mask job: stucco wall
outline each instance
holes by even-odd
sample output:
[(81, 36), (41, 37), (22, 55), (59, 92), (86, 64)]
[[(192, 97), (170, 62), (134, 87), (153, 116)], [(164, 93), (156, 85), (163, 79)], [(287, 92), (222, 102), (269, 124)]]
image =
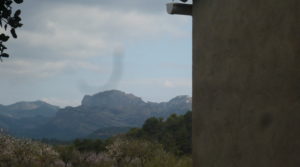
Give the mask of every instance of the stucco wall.
[(194, 167), (300, 167), (300, 162), (300, 32), (300, 0), (194, 0), (193, 13), (193, 155)]

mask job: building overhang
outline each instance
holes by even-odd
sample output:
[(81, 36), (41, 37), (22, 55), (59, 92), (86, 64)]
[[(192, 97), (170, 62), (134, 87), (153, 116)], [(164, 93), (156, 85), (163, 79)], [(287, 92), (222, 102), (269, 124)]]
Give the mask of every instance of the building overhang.
[(186, 15), (192, 16), (192, 6), (194, 5), (190, 4), (176, 3), (167, 3), (167, 12), (170, 14)]

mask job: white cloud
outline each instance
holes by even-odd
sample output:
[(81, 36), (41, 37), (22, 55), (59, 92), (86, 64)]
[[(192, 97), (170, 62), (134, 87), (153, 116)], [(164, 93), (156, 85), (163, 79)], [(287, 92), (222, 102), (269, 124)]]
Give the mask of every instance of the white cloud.
[(156, 87), (173, 88), (177, 88), (182, 87), (191, 88), (192, 86), (192, 81), (191, 79), (179, 78), (168, 78), (167, 80), (163, 78), (154, 78), (150, 79), (144, 79), (132, 80), (122, 81), (121, 85), (125, 85), (138, 86), (136, 85), (143, 86), (152, 86)]
[(191, 88), (192, 86), (192, 80), (190, 79), (172, 78), (174, 79), (165, 80), (163, 83), (163, 86), (167, 88), (173, 88), (184, 87)]
[(15, 78), (18, 77), (27, 78), (29, 77), (33, 79), (36, 78), (45, 78), (53, 76), (65, 71), (87, 70), (88, 70), (96, 72), (101, 72), (105, 70), (100, 68), (100, 67), (88, 62), (74, 61), (47, 61), (45, 62), (37, 60), (17, 60), (9, 62), (5, 62), (1, 64), (1, 70), (0, 77), (2, 74), (2, 77), (6, 76), (10, 76)]
[[(41, 8), (38, 12), (39, 17), (26, 18), (38, 25), (34, 28), (26, 29), (26, 26), (18, 32), (20, 38), (13, 42), (27, 51), (17, 50), (21, 54), (33, 50), (41, 50), (42, 54), (41, 58), (38, 56), (30, 53), (25, 56), (26, 60), (17, 60), (4, 70), (17, 74), (29, 74), (33, 76), (45, 77), (64, 72), (65, 68), (79, 66), (88, 70), (99, 70), (94, 64), (89, 62), (91, 58), (103, 55), (110, 56), (113, 50), (121, 45), (126, 47), (126, 43), (136, 43), (150, 39), (159, 39), (165, 35), (176, 36), (180, 38), (188, 35), (183, 28), (189, 23), (187, 18), (177, 18), (168, 16), (167, 14), (163, 15), (160, 13), (143, 13), (140, 11), (126, 11), (118, 9), (113, 10), (111, 7), (107, 9), (99, 6), (87, 6), (72, 4), (59, 4), (58, 6), (52, 5), (47, 8)], [(34, 21), (29, 19), (35, 19)]]
[(125, 12), (120, 10), (104, 9), (106, 8), (68, 4), (67, 5), (55, 7), (42, 11), (43, 12), (38, 14), (43, 16), (40, 19), (35, 21), (40, 24), (40, 29), (34, 29), (34, 31), (26, 30), (20, 32), (24, 39), (29, 44), (36, 46), (42, 46), (53, 47), (61, 49), (65, 48), (94, 49), (106, 49), (113, 46), (121, 40), (144, 40), (144, 38), (158, 38), (164, 34), (176, 36), (182, 36), (189, 35), (181, 28), (185, 27), (185, 24), (189, 24), (188, 18), (177, 18), (171, 17), (166, 14), (164, 15), (156, 13), (152, 14), (133, 11), (129, 11)]
[(175, 86), (174, 83), (168, 80), (164, 81), (163, 85), (168, 88), (173, 88)]
[[(184, 79), (168, 78), (158, 74), (161, 79), (135, 79), (141, 76), (129, 68), (136, 68), (133, 63), (140, 63), (143, 58), (133, 60), (133, 57), (139, 55), (140, 51), (135, 53), (135, 44), (154, 43), (158, 43), (164, 39), (177, 41), (177, 40), (190, 38), (190, 30), (186, 30), (190, 25), (191, 17), (170, 16), (164, 11), (165, 1), (157, 0), (153, 1), (143, 0), (118, 1), (94, 0), (92, 4), (90, 1), (76, 0), (71, 2), (67, 0), (48, 0), (42, 1), (28, 0), (25, 6), (22, 10), (23, 27), (17, 31), (18, 35), (18, 40), (10, 40), (7, 46), (12, 57), (0, 65), (0, 77), (4, 80), (2, 90), (10, 88), (16, 94), (9, 99), (26, 99), (44, 97), (54, 97), (52, 98), (44, 98), (50, 102), (63, 106), (66, 104), (76, 104), (72, 102), (61, 102), (64, 95), (60, 94), (55, 99), (53, 91), (64, 92), (63, 94), (75, 94), (72, 96), (80, 96), (74, 92), (74, 81), (83, 80), (99, 89), (99, 82), (110, 80), (109, 75), (114, 74), (113, 65), (114, 67), (113, 51), (121, 46), (127, 51), (134, 56), (125, 53), (124, 62), (130, 64), (126, 64), (126, 68), (120, 68), (124, 74), (133, 71), (129, 78), (134, 79), (127, 82), (128, 78), (123, 78), (119, 85), (122, 89), (125, 87), (135, 89), (139, 86), (141, 90), (150, 92), (151, 91), (143, 89), (152, 87), (165, 89), (175, 94), (171, 89), (166, 89), (166, 86), (182, 90), (191, 88), (191, 82)], [(159, 62), (160, 50), (153, 52), (153, 54), (159, 53), (151, 60)], [(142, 77), (148, 78), (149, 70), (142, 75)], [(147, 50), (152, 46), (144, 46)], [(51, 90), (45, 88), (54, 86)], [(8, 98), (2, 96), (3, 101)], [(137, 51), (145, 48), (136, 48)], [(34, 4), (39, 4), (33, 9)], [(161, 51), (163, 55), (166, 51)], [(27, 83), (31, 83), (28, 88)], [(157, 68), (161, 68), (158, 64)]]

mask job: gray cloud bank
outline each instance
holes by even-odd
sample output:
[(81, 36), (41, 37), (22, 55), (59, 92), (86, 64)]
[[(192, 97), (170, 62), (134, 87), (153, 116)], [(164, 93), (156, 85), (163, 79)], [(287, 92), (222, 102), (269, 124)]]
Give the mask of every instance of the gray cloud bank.
[[(107, 60), (116, 60), (112, 63), (121, 67), (120, 61), (113, 58), (114, 49), (122, 47), (126, 49), (127, 43), (138, 43), (146, 39), (158, 40), (166, 35), (178, 37), (179, 38), (187, 36), (186, 29), (186, 24), (190, 24), (189, 18), (181, 17), (173, 17), (166, 14), (165, 9), (165, 3), (170, 2), (166, 0), (26, 0), (20, 7), (22, 10), (22, 16), (24, 27), (17, 32), (19, 37), (17, 40), (10, 40), (8, 46), (11, 58), (0, 65), (0, 76), (5, 82), (0, 83), (0, 91), (8, 94), (15, 93), (9, 98), (4, 94), (0, 95), (0, 101), (3, 103), (8, 103), (14, 99), (24, 99), (33, 91), (31, 99), (38, 98), (42, 96), (46, 99), (53, 98), (46, 96), (59, 89), (72, 88), (75, 86), (69, 86), (74, 80), (78, 81), (81, 80), (81, 87), (79, 91), (89, 92), (106, 83), (117, 83), (121, 76), (122, 68), (111, 68), (111, 63), (107, 63)], [(90, 86), (87, 80), (89, 74), (94, 74), (94, 77), (103, 77), (99, 86)], [(57, 85), (59, 79), (55, 78), (72, 78), (68, 80), (64, 79)], [(34, 86), (42, 81), (44, 86)], [(168, 81), (165, 85), (172, 86)], [(32, 86), (23, 86), (29, 84)], [(112, 73), (113, 77), (109, 77)]]

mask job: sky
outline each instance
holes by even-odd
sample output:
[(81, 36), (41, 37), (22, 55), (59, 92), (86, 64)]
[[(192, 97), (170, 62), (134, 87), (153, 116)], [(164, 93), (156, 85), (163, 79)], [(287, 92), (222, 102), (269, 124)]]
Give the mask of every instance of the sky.
[(26, 0), (23, 4), (15, 6), (14, 9), (20, 8), (22, 12), (21, 17), (24, 25), (21, 29), (17, 29), (18, 39), (10, 39), (6, 44), (10, 58), (0, 63), (0, 104), (10, 104), (20, 101), (31, 101), (40, 100), (63, 107), (80, 105), (83, 95), (92, 95), (102, 91), (116, 89), (139, 96), (145, 101), (160, 102), (169, 100), (178, 95), (191, 95), (192, 87), (192, 20), (191, 16), (168, 15), (164, 5), (172, 0), (64, 0)]

